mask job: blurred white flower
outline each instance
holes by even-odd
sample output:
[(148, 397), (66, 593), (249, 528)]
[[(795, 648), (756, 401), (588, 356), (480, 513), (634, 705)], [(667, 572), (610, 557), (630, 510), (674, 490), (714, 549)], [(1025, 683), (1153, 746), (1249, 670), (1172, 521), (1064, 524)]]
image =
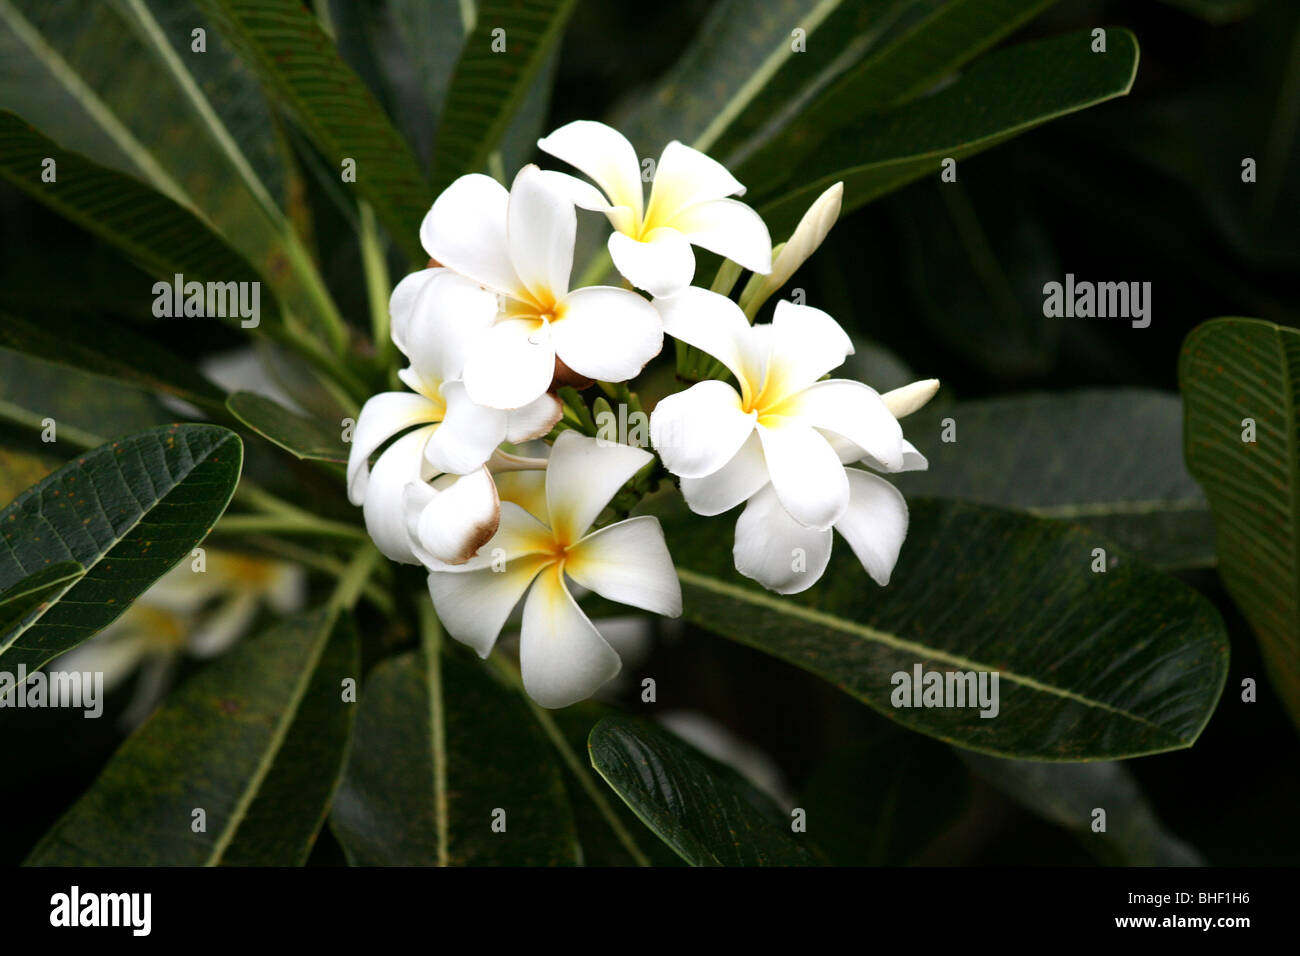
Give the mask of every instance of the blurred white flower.
[(132, 727), (148, 716), (165, 692), (176, 664), (182, 657), (211, 658), (224, 653), (246, 634), (262, 606), (282, 615), (301, 609), (306, 598), (306, 572), (296, 564), (207, 549), (201, 572), (187, 559), (163, 576), (120, 617), (94, 637), (57, 659), (57, 670), (103, 673), (106, 691), (120, 686), (139, 669), (143, 673), (122, 722)]
[(573, 177), (563, 175), (571, 201), (582, 208), (605, 213), (614, 229), (607, 246), (617, 270), (632, 284), (657, 296), (676, 293), (691, 283), (696, 268), (692, 244), (716, 253), (756, 273), (767, 273), (772, 267), (771, 241), (766, 225), (754, 210), (729, 196), (744, 194), (745, 188), (719, 162), (675, 140), (666, 146), (655, 168), (648, 202), (644, 202), (640, 162), (631, 143), (615, 129), (595, 121), (572, 121), (537, 142), (540, 149), (574, 166), (595, 182), (601, 190)]
[(680, 586), (657, 519), (650, 517), (629, 518), (588, 533), (588, 529), (624, 483), (653, 458), (649, 453), (629, 446), (603, 443), (567, 430), (556, 439), (542, 485), (534, 474), (513, 476), (510, 492), (528, 504), (528, 509), (510, 500), (502, 501), (500, 528), (475, 559), (458, 566), (430, 565), (429, 586), (434, 606), (448, 633), (484, 657), (488, 656), (512, 610), (528, 590), (521, 627), (520, 664), (525, 690), (542, 706), (556, 709), (586, 698), (620, 670), (620, 658), (577, 604), (564, 576), (608, 599), (672, 617), (681, 614)]

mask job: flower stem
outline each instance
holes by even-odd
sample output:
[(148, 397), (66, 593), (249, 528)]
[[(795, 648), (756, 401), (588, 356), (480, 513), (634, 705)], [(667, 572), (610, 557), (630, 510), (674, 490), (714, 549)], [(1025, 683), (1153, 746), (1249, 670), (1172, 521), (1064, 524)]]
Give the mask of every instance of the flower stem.
[(344, 569), (329, 602), (329, 606), (335, 610), (349, 610), (355, 605), (371, 575), (378, 564), (382, 554), (368, 541), (355, 552), (352, 559)]
[(389, 300), (390, 278), (372, 207), (362, 200), (359, 204), (360, 214), (360, 249), (370, 308), (373, 340), (377, 360), (382, 368), (387, 368), (394, 352), (390, 336)]

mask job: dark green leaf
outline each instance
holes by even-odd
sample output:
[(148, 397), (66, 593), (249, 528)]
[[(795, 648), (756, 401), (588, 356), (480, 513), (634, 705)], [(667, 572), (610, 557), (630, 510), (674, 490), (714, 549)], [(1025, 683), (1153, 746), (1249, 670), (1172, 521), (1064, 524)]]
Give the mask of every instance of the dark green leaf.
[[(131, 177), (92, 163), (78, 154), (64, 150), (14, 114), (0, 111), (0, 175), (38, 201), (122, 250), (152, 276), (170, 284), (177, 273), (184, 275), (186, 282), (260, 282), (259, 277), (246, 262), (193, 213)], [(278, 308), (268, 290), (262, 290), (260, 321), (274, 323), (278, 321)], [(48, 157), (56, 161), (57, 181), (50, 183), (42, 182), (42, 161)], [(140, 289), (141, 304), (154, 301), (154, 292)], [(238, 314), (226, 317), (238, 325)], [(161, 349), (154, 348), (148, 353), (156, 356)]]
[(799, 104), (779, 133), (765, 138), (752, 138), (728, 156), (731, 161), (740, 164), (741, 180), (757, 190), (780, 178), (795, 164), (867, 114), (901, 104), (927, 91), (954, 71), (1051, 5), (1056, 0), (952, 0), (942, 4), (925, 4), (917, 17), (872, 48), (868, 55), (808, 102)]
[[(433, 181), (439, 191), (461, 174), (479, 171), (486, 166), (490, 154), (499, 147), (508, 127), (561, 36), (576, 0), (483, 0), (477, 4), (476, 25), (463, 46), (441, 115), (435, 147)], [(498, 43), (505, 43), (504, 52), (492, 50)]]
[(588, 742), (592, 765), (649, 828), (691, 865), (714, 866), (812, 865), (818, 861), (791, 829), (793, 819), (731, 768), (709, 758), (655, 724), (634, 718), (605, 717), (593, 728)]
[[(54, 421), (53, 443), (43, 450), (66, 455), (68, 445), (78, 449), (93, 448), (109, 440), (169, 422), (177, 417), (147, 393), (112, 380), (0, 348), (0, 419), (36, 433), (44, 432), (47, 418)], [(38, 479), (32, 479), (3, 499), (7, 502)]]
[[(1177, 395), (1156, 390), (1120, 388), (1031, 394), (969, 402), (935, 410), (925, 409), (904, 421), (905, 434), (929, 460), (929, 470), (890, 477), (906, 495), (950, 497), (1025, 510), (1042, 517), (1059, 518), (1084, 524), (1126, 547), (1147, 562), (1162, 567), (1208, 566), (1214, 561), (1214, 544), (1208, 503), (1182, 462), (1182, 407)], [(950, 419), (954, 441), (944, 441), (945, 425)]]
[[(331, 827), (354, 865), (571, 865), (579, 862), (580, 853), (559, 764), (550, 745), (535, 724), (522, 698), (501, 684), (480, 663), (452, 654), (438, 654), (436, 666), (428, 669), (424, 655), (413, 652), (379, 663), (366, 682), (355, 731), (354, 747), (331, 813)], [(493, 832), (498, 811), (504, 811), (505, 832)]]
[[(124, 743), (92, 786), (49, 831), (25, 862), (39, 866), (136, 865), (301, 865), (316, 839), (341, 768), (354, 704), (342, 701), (342, 680), (357, 676), (357, 639), (350, 620), (327, 608), (289, 619), (210, 664), (170, 695), (166, 703)], [(195, 810), (204, 812), (204, 828), (196, 833)]]
[[(47, 360), (185, 399), (202, 408), (221, 407), (225, 393), (185, 360), (126, 327), (106, 322), (102, 318), (89, 319), (67, 313), (44, 314), (38, 320), (23, 318), (0, 310), (0, 346)], [(114, 348), (105, 350), (102, 345), (105, 336), (113, 338)]]
[[(612, 793), (592, 768), (587, 753), (587, 741), (592, 728), (601, 718), (619, 714), (612, 708), (589, 700), (555, 711), (543, 711), (543, 719), (551, 719), (562, 735), (576, 766), (565, 761), (571, 773), (564, 776), (573, 810), (585, 866), (629, 866), (633, 865), (682, 866), (684, 862), (671, 848), (646, 828), (631, 810)], [(635, 856), (629, 846), (629, 841), (635, 848)]]
[[(889, 587), (875, 587), (843, 540), (837, 543), (826, 575), (810, 590), (786, 598), (770, 593), (733, 572), (732, 537), (727, 520), (667, 517), (665, 529), (683, 586), (685, 616), (701, 626), (774, 655), (818, 675), (902, 725), (964, 747), (992, 754), (1053, 760), (1083, 760), (1134, 756), (1191, 746), (1209, 719), (1227, 678), (1227, 647), (1225, 627), (1213, 605), (1183, 583), (1116, 552), (1108, 541), (1087, 529), (960, 501), (911, 500), (909, 531)], [(980, 707), (894, 707), (895, 673), (914, 674), (914, 667), (946, 673), (998, 672), (999, 708), (997, 717), (980, 717)], [(1097, 574), (1091, 570), (1096, 547), (1106, 549), (1108, 570)]]
[(419, 244), (418, 229), (432, 197), (416, 160), (368, 89), (339, 56), (333, 42), (316, 19), (298, 0), (198, 0), (199, 5), (280, 100), (287, 106), (336, 170), (348, 159), (356, 161), (356, 190), (370, 203), (396, 243), (414, 263), (427, 258)]
[[(1089, 30), (1003, 49), (980, 60), (957, 80), (932, 95), (868, 117), (839, 132), (804, 162), (773, 167), (773, 173), (784, 172), (783, 180), (765, 183), (751, 191), (773, 235), (787, 234), (815, 198), (837, 181), (845, 182), (844, 214), (925, 174), (939, 176), (942, 159), (968, 157), (1048, 121), (1128, 93), (1134, 78), (1139, 54), (1135, 37), (1123, 28), (1107, 28), (1107, 53), (1091, 53)], [(743, 168), (737, 172), (743, 182), (749, 182)]]
[(338, 462), (347, 462), (348, 451), (341, 438), (341, 428), (290, 411), (261, 395), (249, 392), (236, 392), (227, 399), (228, 410), (252, 430), (299, 458)]
[(966, 772), (947, 747), (914, 735), (899, 732), (885, 734), (841, 751), (817, 769), (803, 790), (802, 805), (807, 810), (808, 832), (836, 865), (847, 866), (903, 865), (911, 861), (962, 812), (969, 798), (969, 785)]
[(86, 576), (41, 614), (4, 639), (0, 652), (6, 665), (26, 665), (29, 672), (84, 641), (119, 617), (139, 595), (201, 542), (224, 511), (239, 480), (243, 452), (238, 436), (226, 429), (207, 425), (174, 425), (148, 430), (100, 447), (68, 463), (22, 495), (0, 513), (0, 590), (53, 563), (73, 560), (86, 567)]
[[(259, 87), (215, 31), (208, 29), (206, 53), (192, 52), (190, 30), (211, 25), (191, 5), (153, 0), (67, 0), (53, 5), (42, 0), (5, 0), (0, 6), (0, 104), (21, 115), (71, 153), (77, 153), (146, 184), (194, 214), (215, 233), (225, 238), (276, 290), (278, 298), (297, 314), (311, 316), (314, 302), (287, 236), (282, 214), (274, 209), (284, 176), (274, 174), (280, 159), (270, 154), (279, 149)], [(175, 69), (165, 65), (160, 44), (140, 28), (142, 13), (152, 7)], [(251, 175), (240, 173), (218, 134), (240, 154)], [(189, 93), (204, 99), (209, 109), (202, 117)], [(240, 279), (240, 274), (216, 272), (214, 279)], [(145, 209), (139, 219), (147, 225), (154, 221)]]
[(1300, 515), (1295, 503), (1300, 489), (1300, 454), (1297, 450), (1297, 374), (1300, 370), (1300, 332), (1257, 320), (1223, 317), (1198, 326), (1186, 339), (1180, 360), (1179, 377), (1185, 412), (1185, 449), (1188, 468), (1203, 485), (1214, 515), (1219, 569), (1225, 586), (1256, 633), (1274, 688), (1300, 728)]
[(85, 569), (75, 561), (64, 561), (50, 565), (18, 581), (0, 593), (0, 640), (6, 639), (11, 632), (17, 629), (24, 619), (41, 609), (41, 605), (54, 601), (85, 575)]
[[(1196, 851), (1166, 830), (1147, 802), (1136, 780), (1120, 762), (1098, 762), (1078, 764), (1055, 764), (1032, 761), (1013, 761), (964, 752), (958, 756), (982, 777), (1035, 814), (1074, 833), (1089, 851), (1108, 864), (1131, 866), (1184, 866), (1204, 863)], [(1093, 830), (1095, 808), (1105, 810), (1105, 831)]]

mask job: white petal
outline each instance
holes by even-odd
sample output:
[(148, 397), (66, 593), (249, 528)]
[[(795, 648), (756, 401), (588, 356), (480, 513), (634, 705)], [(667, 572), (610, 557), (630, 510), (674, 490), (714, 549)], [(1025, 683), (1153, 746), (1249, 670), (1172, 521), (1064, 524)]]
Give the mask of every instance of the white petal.
[(671, 228), (661, 228), (648, 233), (641, 241), (616, 230), (608, 239), (608, 248), (613, 261), (620, 274), (635, 287), (643, 289), (656, 296), (673, 294), (690, 285), (695, 272), (695, 257), (688, 240), (682, 234)]
[(609, 600), (672, 617), (680, 616), (682, 608), (680, 585), (658, 520), (650, 516), (639, 516), (615, 523), (586, 536), (569, 550), (564, 570), (574, 581)]
[(774, 414), (795, 417), (816, 428), (828, 430), (848, 439), (883, 465), (886, 471), (902, 470), (904, 449), (901, 425), (874, 390), (862, 383), (841, 378), (817, 382), (773, 409)]
[(378, 394), (367, 400), (358, 417), (353, 433), (347, 468), (348, 496), (352, 505), (361, 505), (366, 496), (369, 479), (369, 457), (392, 436), (414, 425), (438, 420), (441, 416), (440, 410), (428, 399), (420, 395), (400, 392)]
[(915, 382), (890, 391), (882, 395), (883, 401), (896, 418), (902, 418), (920, 409), (937, 393), (940, 384), (938, 379), (930, 379)]
[(639, 221), (642, 211), (642, 185), (639, 160), (631, 143), (617, 130), (599, 122), (580, 120), (569, 123), (538, 141), (538, 148), (576, 167), (599, 185), (614, 206), (624, 206), (633, 210)]
[(533, 555), (508, 562), (501, 571), (486, 568), (464, 573), (431, 571), (428, 577), (429, 592), (442, 625), (453, 638), (471, 647), (484, 659), (488, 656), (503, 626), (526, 589), (541, 568), (555, 559)]
[(435, 389), (443, 383), (460, 377), (466, 359), (479, 340), (492, 326), (498, 314), (498, 295), (481, 288), (473, 281), (447, 270), (439, 270), (435, 280), (426, 284), (412, 306), (412, 316), (404, 334), (403, 352), (409, 357), (412, 367), (429, 388)]
[(408, 483), (426, 480), (431, 476), (424, 455), (424, 447), (434, 429), (434, 425), (410, 431), (398, 439), (381, 454), (371, 474), (363, 505), (363, 513), (367, 531), (381, 552), (394, 561), (411, 564), (421, 563), (413, 550), (406, 519), (405, 488)]
[[(417, 546), (412, 549), (425, 565), (443, 563), (454, 565), (464, 564), (497, 535), (501, 513), (500, 504), (492, 477), (485, 467), (459, 477), (438, 491), (424, 506), (419, 516), (416, 529)], [(428, 561), (429, 555), (436, 561)]]
[(830, 315), (818, 309), (782, 300), (776, 306), (772, 328), (771, 356), (768, 373), (775, 381), (764, 386), (765, 392), (773, 398), (786, 396), (804, 389), (841, 364), (853, 351), (851, 340)]
[[(891, 469), (882, 462), (866, 453), (853, 443), (844, 442), (845, 447), (840, 453), (840, 460), (845, 463), (859, 462), (877, 471), (890, 473), (928, 470), (928, 460), (905, 438), (902, 443), (903, 451), (901, 466)], [(833, 440), (839, 437), (827, 432), (828, 437), (833, 437), (832, 444), (838, 446), (842, 440)]]
[(470, 174), (459, 177), (440, 194), (422, 222), (420, 236), (426, 252), (440, 264), (500, 293), (515, 296), (522, 290), (509, 256), (507, 233), (508, 192), (499, 182), (484, 174)]
[(773, 420), (769, 419), (759, 425), (758, 429), (768, 470), (776, 493), (782, 505), (792, 518), (809, 528), (828, 529), (840, 516), (848, 504), (848, 486), (844, 468), (831, 445), (813, 428), (797, 420), (787, 419)]
[(692, 205), (679, 212), (669, 225), (685, 236), (689, 242), (725, 257), (756, 273), (763, 274), (770, 273), (772, 266), (772, 244), (768, 230), (760, 216), (747, 205), (733, 199), (716, 199)]
[(567, 194), (547, 185), (547, 176), (534, 165), (526, 165), (518, 172), (511, 190), (508, 209), (508, 238), (510, 255), (515, 271), (536, 302), (545, 305), (562, 298), (568, 290), (576, 233), (576, 216), (572, 202)]
[(651, 303), (630, 290), (601, 286), (591, 286), (569, 293), (560, 306), (560, 314), (550, 328), (556, 355), (572, 370), (587, 377), (609, 382), (622, 382), (634, 377), (662, 348), (663, 335), (661, 318)]
[(499, 322), (480, 338), (465, 363), (463, 379), (470, 398), (478, 404), (508, 410), (520, 408), (534, 402), (549, 389), (554, 374), (555, 352), (549, 327), (522, 319), (506, 319)]
[(731, 460), (755, 430), (755, 415), (742, 411), (740, 397), (730, 385), (716, 380), (700, 382), (683, 391), (664, 397), (655, 407), (650, 420), (651, 441), (669, 472), (684, 478), (696, 478), (716, 472)]
[(567, 174), (549, 171), (542, 171), (548, 186), (565, 196), (572, 204), (582, 209), (601, 212), (606, 215), (615, 230), (632, 235), (636, 234), (638, 226), (636, 210), (624, 205), (612, 205), (600, 191), (589, 183)]
[(792, 594), (806, 590), (820, 579), (829, 561), (833, 540), (831, 529), (817, 530), (806, 528), (791, 518), (782, 506), (773, 488), (769, 485), (752, 497), (737, 521), (733, 554), (736, 568), (740, 573), (781, 594)]
[(202, 658), (214, 657), (223, 653), (236, 643), (247, 630), (256, 616), (258, 601), (256, 593), (244, 592), (233, 595), (204, 617), (200, 625), (188, 634), (187, 649), (192, 655)]
[(464, 475), (481, 468), (489, 458), (494, 450), (505, 438), (508, 412), (479, 405), (471, 401), (462, 382), (454, 381), (442, 386), (442, 395), (446, 402), (446, 411), (443, 421), (434, 432), (426, 448), (426, 457), (434, 472)]
[(604, 683), (616, 675), (621, 667), (620, 659), (577, 605), (564, 585), (558, 563), (542, 571), (537, 577), (525, 603), (521, 630), (520, 661), (522, 678), (528, 694), (540, 705), (547, 708), (564, 707), (587, 698)]
[(399, 281), (391, 293), (389, 306), (391, 338), (403, 354), (407, 354), (406, 331), (414, 313), (415, 303), (422, 291), (431, 280), (446, 271), (438, 268), (427, 268), (409, 274)]
[(770, 481), (759, 435), (754, 431), (730, 461), (720, 470), (699, 478), (682, 478), (681, 490), (688, 506), (694, 513), (709, 516), (720, 514), (749, 499)]
[(745, 189), (723, 165), (700, 151), (673, 140), (665, 148), (656, 167), (649, 205), (646, 211), (647, 224), (666, 225), (680, 211), (695, 204), (734, 195), (744, 195)]
[(551, 526), (557, 540), (567, 543), (577, 542), (621, 487), (639, 470), (653, 460), (653, 455), (644, 450), (621, 444), (603, 443), (570, 430), (562, 433), (554, 443), (547, 470), (547, 500)]
[(654, 304), (660, 315), (665, 333), (718, 359), (743, 383), (748, 381), (755, 387), (761, 384), (762, 366), (753, 353), (751, 345), (751, 326), (740, 308), (727, 297), (702, 288), (688, 287), (671, 296), (656, 298)]
[(888, 584), (906, 534), (908, 525), (908, 509), (902, 494), (884, 479), (857, 469), (847, 469), (850, 488), (850, 504), (834, 528), (844, 537), (872, 579), (882, 586)]
[(562, 416), (562, 406), (556, 397), (548, 392), (529, 404), (511, 411), (507, 413), (506, 441), (515, 444), (544, 436), (549, 433)]

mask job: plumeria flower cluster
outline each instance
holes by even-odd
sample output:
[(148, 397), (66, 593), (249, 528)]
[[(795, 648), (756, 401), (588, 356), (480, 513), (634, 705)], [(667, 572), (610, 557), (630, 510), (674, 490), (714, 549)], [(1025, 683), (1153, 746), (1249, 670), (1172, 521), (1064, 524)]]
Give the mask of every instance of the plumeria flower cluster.
[[(713, 516), (745, 503), (736, 527), (735, 559), (738, 571), (780, 594), (801, 591), (815, 584), (828, 563), (835, 528), (875, 580), (887, 584), (906, 532), (907, 508), (899, 492), (875, 473), (925, 468), (925, 459), (903, 438), (898, 419), (927, 401), (939, 383), (927, 381), (882, 396), (863, 383), (824, 377), (853, 352), (848, 336), (829, 315), (812, 307), (780, 301), (770, 324), (751, 324), (756, 313), (820, 244), (839, 214), (839, 184), (815, 202), (789, 240), (774, 250), (761, 216), (737, 198), (745, 189), (718, 161), (676, 141), (663, 148), (647, 195), (635, 149), (618, 131), (599, 123), (578, 120), (539, 140), (539, 148), (587, 177), (525, 165), (508, 189), (487, 175), (463, 175), (438, 196), (420, 228), (430, 265), (400, 281), (390, 300), (392, 341), (410, 363), (398, 375), (408, 390), (375, 395), (364, 406), (355, 429), (347, 473), (349, 498), (362, 508), (369, 533), (386, 557), (426, 568), (434, 608), (450, 635), (486, 657), (521, 602), (520, 667), (526, 691), (544, 707), (562, 707), (588, 697), (620, 670), (620, 658), (577, 604), (575, 590), (673, 618), (683, 610), (677, 576), (657, 518), (626, 516), (649, 475), (675, 475), (690, 509)], [(665, 333), (721, 363), (735, 380), (706, 379), (660, 401), (650, 419), (651, 451), (574, 430), (581, 417), (558, 396), (566, 386), (624, 388), (661, 352)], [(601, 212), (612, 227), (607, 250), (622, 284), (574, 286), (574, 253), (579, 211)], [(696, 246), (754, 273), (738, 300), (696, 286)]]

